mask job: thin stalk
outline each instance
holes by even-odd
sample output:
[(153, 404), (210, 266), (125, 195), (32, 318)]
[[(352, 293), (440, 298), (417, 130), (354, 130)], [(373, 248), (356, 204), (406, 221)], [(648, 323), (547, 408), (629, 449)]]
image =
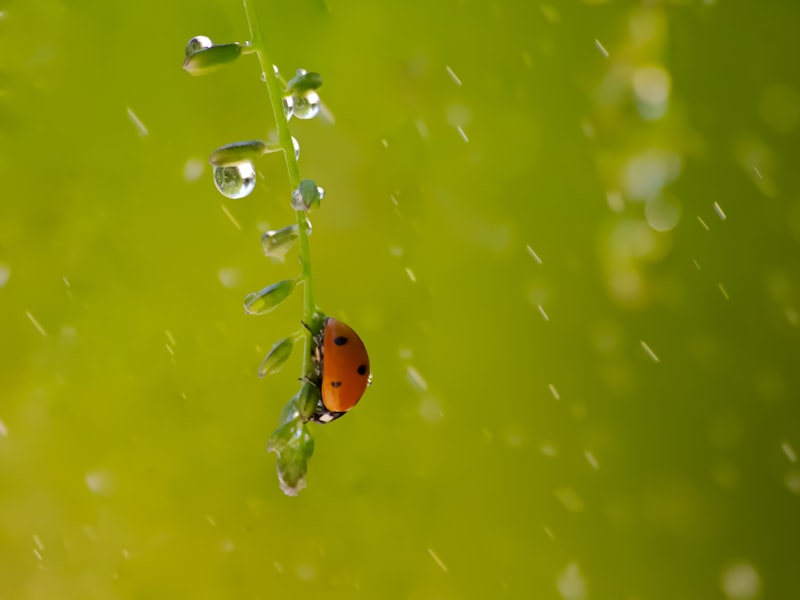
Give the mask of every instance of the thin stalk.
[[(253, 0), (243, 0), (245, 12), (250, 33), (251, 45), (258, 58), (277, 129), (279, 143), (282, 149), (289, 179), (290, 189), (293, 191), (298, 188), (301, 178), (292, 138), (283, 109), (283, 90), (275, 72), (273, 64), (268, 58), (262, 35), (261, 27), (256, 14)], [(305, 211), (296, 211), (301, 271), (298, 281), (302, 281), (304, 297), (303, 322), (310, 324), (314, 323), (315, 304), (313, 296), (310, 249), (308, 239), (308, 226)], [(310, 376), (313, 370), (311, 355), (311, 337), (310, 332), (305, 338), (305, 343), (303, 373)]]

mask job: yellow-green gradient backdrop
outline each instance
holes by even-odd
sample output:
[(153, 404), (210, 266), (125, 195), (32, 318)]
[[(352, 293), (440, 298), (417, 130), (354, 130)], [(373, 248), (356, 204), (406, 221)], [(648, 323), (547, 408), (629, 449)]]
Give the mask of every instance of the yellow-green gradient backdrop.
[(274, 126), (255, 58), (248, 55), (221, 72), (195, 79), (181, 70), (185, 42), (202, 33), (219, 42), (246, 41), (247, 24), (239, 1), (129, 2), (20, 0), (0, 2), (0, 570), (1, 599), (527, 598), (577, 600), (800, 598), (800, 345), (800, 70), (800, 5), (794, 2), (672, 1), (257, 1), (271, 58), (289, 77), (298, 66), (323, 73), (322, 97), (336, 119), (289, 123), (301, 146), (300, 170), (327, 190), (310, 238), (316, 299), (328, 313), (353, 325), (368, 346), (375, 379), (356, 411), (331, 425), (312, 428), (317, 443), (305, 490), (295, 499), (282, 495), (265, 445), (285, 401), (298, 390), (299, 355), (278, 375), (259, 381), (255, 370), (272, 344), (300, 327), (300, 293), (263, 318), (242, 314), (244, 295), (297, 272), (294, 255), (282, 266), (262, 256), (260, 233), (293, 222), (285, 167), (277, 154), (262, 157), (256, 191), (245, 200), (228, 201), (215, 191), (206, 159), (214, 147), (267, 135)]

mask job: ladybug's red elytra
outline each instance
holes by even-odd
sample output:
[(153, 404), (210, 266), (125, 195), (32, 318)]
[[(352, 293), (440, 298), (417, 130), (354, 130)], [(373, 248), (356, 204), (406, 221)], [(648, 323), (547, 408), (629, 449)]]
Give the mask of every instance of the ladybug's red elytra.
[(320, 389), (321, 399), (311, 419), (319, 423), (327, 423), (342, 416), (357, 404), (370, 382), (371, 375), (368, 355), (364, 344), (358, 335), (351, 327), (339, 320), (329, 317), (324, 319), (322, 329), (315, 339), (315, 346), (313, 350), (313, 356), (320, 378)]

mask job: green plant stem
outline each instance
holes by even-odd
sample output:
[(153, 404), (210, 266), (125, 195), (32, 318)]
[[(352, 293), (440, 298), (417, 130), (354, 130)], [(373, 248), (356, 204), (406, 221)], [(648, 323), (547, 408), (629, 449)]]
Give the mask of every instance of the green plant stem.
[[(255, 0), (243, 0), (250, 33), (251, 45), (258, 58), (267, 90), (278, 133), (278, 139), (284, 155), (291, 192), (298, 188), (301, 178), (291, 134), (283, 110), (283, 91), (274, 69), (273, 63), (268, 59), (260, 26), (254, 6)], [(296, 211), (301, 269), (299, 280), (303, 282), (304, 303), (303, 322), (313, 324), (316, 307), (313, 296), (311, 267), (307, 217), (305, 211)], [(311, 357), (311, 337), (310, 332), (305, 338), (305, 345), (303, 371), (306, 376), (314, 372)]]

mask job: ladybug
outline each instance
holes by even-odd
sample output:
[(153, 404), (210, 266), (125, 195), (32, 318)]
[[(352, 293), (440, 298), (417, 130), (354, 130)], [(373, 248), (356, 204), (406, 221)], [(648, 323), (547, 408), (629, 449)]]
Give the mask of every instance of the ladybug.
[(321, 330), (314, 340), (313, 357), (319, 377), (320, 400), (311, 419), (318, 423), (328, 423), (342, 416), (357, 404), (371, 381), (369, 358), (364, 344), (358, 335), (350, 326), (336, 319), (328, 317), (323, 320)]

